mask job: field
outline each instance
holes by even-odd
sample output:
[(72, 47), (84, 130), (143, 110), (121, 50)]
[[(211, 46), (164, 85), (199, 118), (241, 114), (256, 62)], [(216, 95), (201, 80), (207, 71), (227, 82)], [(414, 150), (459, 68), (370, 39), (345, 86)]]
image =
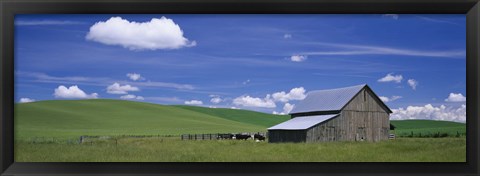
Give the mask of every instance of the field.
[(79, 144), (63, 144), (47, 143), (41, 144), (17, 143), (15, 147), (16, 151), (15, 155), (16, 161), (43, 162), (126, 162), (132, 161), (139, 162), (255, 162), (277, 162), (281, 161), (300, 162), (419, 162), (466, 162), (466, 151), (465, 138), (404, 138), (376, 143), (358, 142), (335, 142), (310, 144), (306, 143), (290, 143), (274, 144), (263, 142), (228, 140), (196, 141), (183, 141), (176, 138), (145, 138), (141, 139), (129, 138), (117, 140), (117, 144), (111, 141)]
[[(77, 138), (83, 135), (99, 135), (104, 136), (127, 135), (172, 135), (204, 133), (259, 132), (265, 131), (269, 127), (289, 119), (289, 116), (274, 115), (243, 110), (227, 109), (200, 108), (180, 106), (168, 106), (146, 103), (129, 101), (109, 100), (104, 99), (102, 100), (60, 100), (36, 102), (23, 104), (17, 104), (15, 108), (15, 125), (15, 138), (21, 140), (28, 140), (34, 137), (54, 137), (58, 139), (73, 138)], [(233, 115), (224, 115), (226, 111)]]
[(394, 131), (398, 136), (405, 137), (411, 136), (409, 137), (431, 137), (439, 134), (441, 137), (442, 133), (445, 136), (465, 136), (466, 132), (466, 124), (454, 122), (444, 121), (419, 120), (402, 120), (400, 121), (391, 121), (391, 125), (392, 124), (398, 128)]
[[(418, 120), (391, 121), (398, 128), (394, 131), (399, 136), (409, 137), (409, 133), (424, 134), (419, 139), (415, 134), (409, 138), (402, 138), (374, 143), (362, 142), (336, 142), (309, 144), (301, 143), (292, 143), (274, 144), (263, 142), (227, 140), (181, 141), (179, 135), (186, 134), (253, 132), (266, 132), (266, 128), (288, 120), (290, 116), (274, 115), (244, 110), (184, 106), (169, 106), (138, 102), (114, 100), (98, 99), (96, 100), (64, 100), (44, 101), (20, 104), (15, 104), (15, 160), (19, 162), (44, 162), (48, 161), (57, 162), (117, 162), (140, 161), (150, 162), (173, 161), (187, 162), (208, 161), (218, 162), (227, 161), (235, 162), (278, 161), (318, 161), (322, 162), (359, 161), (399, 162), (403, 161), (428, 162), (465, 162), (466, 156), (466, 140), (464, 135), (457, 136), (456, 133), (465, 134), (465, 124), (449, 122)], [(100, 136), (99, 140), (93, 140), (89, 142), (79, 143), (79, 136)], [(447, 133), (445, 138), (424, 138), (427, 133)], [(144, 136), (142, 138), (122, 137), (124, 135)]]

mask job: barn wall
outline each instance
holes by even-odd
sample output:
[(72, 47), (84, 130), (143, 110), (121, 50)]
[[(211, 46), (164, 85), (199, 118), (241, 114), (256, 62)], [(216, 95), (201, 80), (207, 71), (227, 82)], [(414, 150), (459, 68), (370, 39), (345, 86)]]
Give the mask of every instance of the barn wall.
[(362, 140), (371, 141), (375, 141), (384, 140), (388, 139), (389, 127), (389, 115), (385, 108), (380, 105), (378, 101), (374, 97), (373, 93), (365, 89), (363, 89), (344, 109), (341, 113), (341, 118), (348, 122), (345, 130), (347, 131), (346, 139), (354, 141), (357, 140)]
[(306, 142), (344, 141), (379, 141), (388, 139), (389, 127), (389, 115), (383, 107), (379, 105), (371, 92), (364, 89), (341, 111), (339, 116), (328, 121), (317, 125), (307, 130)]
[(306, 131), (304, 130), (269, 130), (268, 133), (268, 140), (270, 143), (283, 142), (305, 142), (306, 136)]
[(344, 140), (346, 134), (344, 128), (345, 130), (346, 125), (345, 121), (339, 116), (336, 117), (325, 122), (314, 126), (308, 129), (306, 135), (306, 142), (317, 142), (336, 141), (340, 141)]

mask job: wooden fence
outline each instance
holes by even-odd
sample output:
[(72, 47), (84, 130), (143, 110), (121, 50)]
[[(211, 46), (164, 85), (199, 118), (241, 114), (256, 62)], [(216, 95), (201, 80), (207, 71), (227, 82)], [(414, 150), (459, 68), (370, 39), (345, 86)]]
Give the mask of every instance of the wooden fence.
[(218, 136), (224, 134), (231, 134), (235, 135), (236, 134), (243, 134), (250, 135), (259, 134), (265, 137), (265, 138), (267, 137), (267, 133), (263, 132), (259, 132), (249, 133), (242, 132), (244, 133), (223, 133), (205, 134), (183, 134), (179, 137), (181, 137), (181, 140), (219, 140)]

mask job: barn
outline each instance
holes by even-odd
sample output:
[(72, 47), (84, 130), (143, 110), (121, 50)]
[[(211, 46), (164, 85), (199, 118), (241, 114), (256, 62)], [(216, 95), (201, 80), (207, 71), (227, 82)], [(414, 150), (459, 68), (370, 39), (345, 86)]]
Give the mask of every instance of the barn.
[(393, 112), (381, 100), (372, 90), (367, 84), (334, 89), (312, 91), (307, 93), (305, 99), (296, 104), (290, 113), (292, 119), (268, 128), (268, 134), (269, 142), (273, 143), (282, 142), (314, 142), (337, 141), (378, 141), (388, 139), (390, 127), (389, 114)]

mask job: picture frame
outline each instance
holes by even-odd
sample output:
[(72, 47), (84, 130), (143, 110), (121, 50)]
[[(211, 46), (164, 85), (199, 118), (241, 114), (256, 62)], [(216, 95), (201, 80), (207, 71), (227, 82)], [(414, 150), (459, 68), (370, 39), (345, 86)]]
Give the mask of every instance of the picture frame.
[[(377, 0), (222, 0), (122, 0), (47, 0), (43, 1), (25, 0), (0, 0), (1, 25), (1, 64), (0, 109), (1, 113), (0, 122), (1, 145), (0, 172), (4, 175), (174, 175), (210, 175), (214, 174), (227, 175), (325, 175), (373, 175), (377, 174), (398, 175), (479, 175), (479, 126), (478, 114), (480, 94), (479, 84), (480, 66), (479, 62), (480, 34), (480, 5), (477, 0), (391, 0), (387, 1)], [(14, 18), (16, 14), (154, 14), (160, 14), (465, 14), (467, 21), (467, 52), (467, 74), (467, 155), (465, 163), (408, 163), (404, 162), (382, 163), (376, 162), (354, 163), (345, 162), (339, 163), (191, 163), (60, 163), (20, 163), (14, 161), (14, 45)]]

